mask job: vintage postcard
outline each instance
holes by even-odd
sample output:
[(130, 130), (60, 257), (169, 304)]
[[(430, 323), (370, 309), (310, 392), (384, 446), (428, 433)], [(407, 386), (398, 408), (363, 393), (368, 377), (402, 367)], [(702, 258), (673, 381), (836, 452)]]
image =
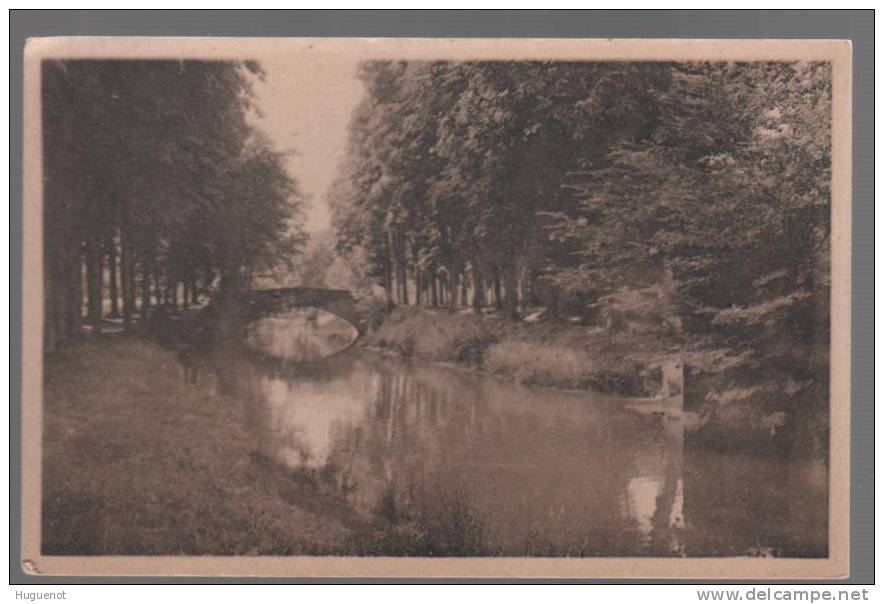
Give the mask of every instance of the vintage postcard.
[(25, 52), (23, 567), (32, 574), (336, 577), (797, 579), (847, 576), (849, 531), (851, 46), (838, 40), (275, 39), (269, 38), (32, 38)]

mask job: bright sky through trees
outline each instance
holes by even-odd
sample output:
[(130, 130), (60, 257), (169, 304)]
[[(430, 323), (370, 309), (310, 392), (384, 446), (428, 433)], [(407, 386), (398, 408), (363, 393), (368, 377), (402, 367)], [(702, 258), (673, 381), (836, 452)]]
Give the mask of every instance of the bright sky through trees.
[(344, 155), (347, 139), (347, 127), (353, 110), (363, 94), (363, 86), (355, 77), (358, 59), (344, 56), (305, 53), (296, 55), (273, 54), (256, 58), (267, 73), (264, 81), (256, 83), (254, 91), (262, 116), (254, 120), (254, 124), (266, 134), (277, 150), (294, 150), (287, 158), (287, 167), (291, 176), (295, 178), (311, 203), (306, 211), (307, 218), (306, 231), (315, 233), (329, 228), (330, 215), (324, 194), (334, 177), (339, 161)]

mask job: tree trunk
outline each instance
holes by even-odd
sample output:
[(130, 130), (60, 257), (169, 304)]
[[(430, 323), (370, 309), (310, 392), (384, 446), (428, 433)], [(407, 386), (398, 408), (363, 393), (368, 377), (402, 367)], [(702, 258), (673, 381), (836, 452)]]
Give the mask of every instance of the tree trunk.
[(505, 296), (505, 302), (504, 311), (506, 316), (513, 319), (519, 319), (518, 308), (518, 292), (516, 274), (516, 269), (511, 263), (504, 267), (502, 276)]
[(161, 284), (159, 267), (156, 261), (152, 261), (151, 271), (153, 275), (153, 288), (155, 305), (159, 307), (163, 304), (163, 298)]
[(64, 261), (66, 286), (65, 299), (65, 320), (67, 339), (73, 339), (81, 336), (82, 314), (82, 261), (79, 241), (72, 239), (68, 244), (67, 254)]
[(133, 251), (131, 245), (129, 247), (127, 277), (124, 287), (124, 298), (130, 309), (130, 319), (133, 318), (136, 311), (136, 298), (135, 275), (135, 260)]
[(396, 246), (393, 231), (387, 231), (387, 265), (389, 268), (390, 290), (390, 300), (396, 303), (401, 303), (401, 291), (399, 279), (398, 264)]
[(439, 306), (447, 309), (448, 303), (448, 288), (449, 276), (445, 275), (437, 280), (438, 285), (439, 297)]
[(120, 318), (119, 292), (118, 279), (117, 258), (116, 243), (113, 237), (109, 241), (108, 263), (109, 281), (110, 313), (110, 317), (115, 318)]
[(492, 276), (493, 282), (493, 304), (496, 308), (500, 308), (504, 305), (502, 304), (501, 285), (501, 271), (498, 265), (494, 265)]
[(123, 311), (124, 329), (129, 332), (132, 327), (132, 321), (134, 310), (134, 284), (133, 263), (131, 246), (129, 240), (128, 223), (124, 217), (120, 231), (121, 247), (121, 257), (120, 268), (123, 297)]
[(415, 290), (415, 304), (419, 306), (426, 303), (426, 296), (424, 295), (426, 290), (426, 272), (420, 268), (419, 257), (419, 251), (416, 245), (412, 241), (411, 248), (411, 252), (413, 267), (413, 279)]
[(401, 305), (403, 300), (402, 293), (402, 286), (400, 265), (398, 249), (398, 242), (394, 233), (390, 232), (388, 236), (389, 236), (391, 248), (393, 267), (393, 274), (395, 281), (395, 296), (397, 304)]
[(188, 295), (189, 291), (188, 284), (188, 280), (182, 280), (182, 305), (185, 310), (189, 309), (190, 304)]
[(521, 276), (519, 284), (520, 290), (520, 298), (522, 306), (527, 306), (531, 305), (530, 282), (530, 270), (527, 268), (523, 268), (521, 272)]
[(423, 274), (419, 269), (415, 268), (414, 273), (415, 295), (415, 305), (420, 306), (422, 301), (423, 279)]
[(520, 267), (515, 272), (516, 285), (515, 283), (516, 291), (516, 295), (517, 303), (521, 309), (526, 303), (525, 299), (523, 295), (524, 291), (524, 269)]
[(401, 303), (409, 306), (409, 300), (407, 278), (407, 269), (405, 243), (404, 242), (401, 233), (397, 233), (397, 249), (398, 255), (397, 262), (399, 266), (400, 274), (400, 281), (402, 292)]
[(198, 289), (198, 282), (196, 277), (191, 279), (191, 300), (193, 305), (198, 305), (200, 302), (200, 295)]
[(451, 311), (455, 310), (457, 303), (457, 297), (459, 292), (460, 278), (459, 272), (452, 270), (449, 283), (449, 288), (448, 306)]
[(431, 303), (433, 307), (439, 307), (439, 297), (438, 280), (435, 271), (435, 269), (431, 269), (428, 275), (430, 281), (431, 295)]
[(404, 244), (402, 237), (398, 230), (391, 230), (389, 235), (393, 256), (396, 281), (396, 291), (399, 304), (408, 304), (407, 279)]
[(391, 262), (390, 247), (388, 243), (385, 251), (384, 272), (383, 279), (386, 301), (388, 305), (392, 305), (393, 303), (392, 281), (391, 268)]
[(93, 333), (100, 333), (103, 297), (102, 296), (102, 279), (103, 269), (102, 256), (96, 239), (89, 238), (86, 243), (84, 254), (86, 269), (87, 319), (93, 329)]
[(101, 322), (103, 313), (104, 285), (103, 281), (104, 271), (103, 255), (98, 244), (96, 243), (94, 260), (93, 275), (93, 287), (95, 298), (94, 307), (95, 305), (95, 332), (100, 332), (101, 328)]
[(476, 313), (481, 315), (485, 296), (484, 283), (481, 269), (478, 262), (474, 260), (472, 264), (472, 279), (474, 287), (473, 296), (473, 307)]
[(141, 276), (142, 280), (141, 285), (141, 309), (140, 316), (143, 322), (148, 318), (151, 301), (150, 272), (148, 263), (146, 259), (142, 256), (141, 267)]
[(95, 273), (96, 265), (95, 259), (97, 255), (94, 242), (90, 237), (84, 245), (83, 257), (85, 269), (87, 324), (94, 325), (100, 318), (100, 311), (96, 304), (98, 302), (95, 290), (95, 286), (97, 281)]
[(171, 304), (173, 311), (177, 312), (178, 308), (178, 281), (171, 281), (169, 285), (169, 296)]

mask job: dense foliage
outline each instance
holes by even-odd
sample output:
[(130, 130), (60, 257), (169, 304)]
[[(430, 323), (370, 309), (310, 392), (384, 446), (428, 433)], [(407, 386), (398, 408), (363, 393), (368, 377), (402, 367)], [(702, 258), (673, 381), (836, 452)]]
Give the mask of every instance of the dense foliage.
[(831, 78), (829, 65), (818, 63), (532, 63), (370, 62), (360, 69), (367, 93), (352, 122), (349, 157), (331, 195), (340, 251), (359, 250), (368, 258), (368, 271), (384, 286), (391, 301), (403, 304), (501, 306), (513, 319), (539, 305), (552, 320), (560, 310), (609, 328), (659, 333), (658, 342), (677, 346), (692, 367), (729, 376), (705, 396), (708, 403), (736, 413), (745, 404), (754, 422), (774, 434), (801, 405), (824, 409), (827, 400)]
[(229, 291), (242, 287), (256, 271), (265, 272), (291, 256), (303, 238), (299, 214), (301, 197), (280, 156), (248, 123), (248, 113), (253, 110), (251, 80), (263, 75), (258, 65), (227, 62), (179, 61), (50, 61), (43, 64), (43, 123), (46, 265), (46, 342), (48, 350), (80, 332), (84, 271), (89, 323), (99, 329), (105, 300), (109, 297), (111, 315), (122, 315), (128, 328), (137, 312), (144, 318), (153, 304), (177, 304), (180, 291), (185, 305), (217, 286)]

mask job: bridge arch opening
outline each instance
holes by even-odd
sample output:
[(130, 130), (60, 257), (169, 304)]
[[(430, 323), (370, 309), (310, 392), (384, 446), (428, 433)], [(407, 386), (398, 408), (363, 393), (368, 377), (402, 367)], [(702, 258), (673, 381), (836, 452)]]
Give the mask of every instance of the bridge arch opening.
[(359, 340), (359, 332), (350, 322), (328, 311), (310, 307), (292, 309), (266, 317), (259, 318), (244, 325), (242, 333), (244, 344), (252, 350), (288, 363), (307, 364), (319, 362), (349, 350)]
[(249, 291), (243, 298), (241, 318), (247, 322), (287, 312), (295, 309), (314, 308), (331, 313), (348, 322), (358, 331), (357, 339), (363, 336), (367, 328), (368, 318), (359, 308), (356, 299), (349, 290), (343, 290), (299, 287), (255, 290)]

